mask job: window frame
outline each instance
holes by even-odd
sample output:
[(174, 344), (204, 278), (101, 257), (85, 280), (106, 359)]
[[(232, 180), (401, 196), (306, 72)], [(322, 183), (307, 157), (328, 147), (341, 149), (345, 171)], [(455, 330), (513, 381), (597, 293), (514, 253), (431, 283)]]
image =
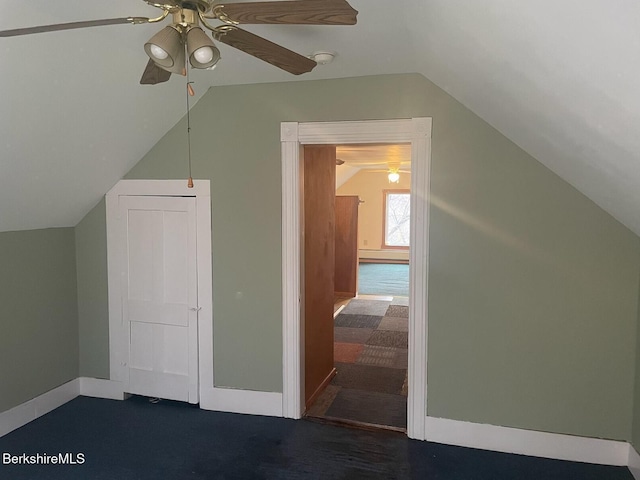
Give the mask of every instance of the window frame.
[(411, 246), (402, 246), (388, 245), (386, 235), (387, 211), (387, 199), (389, 194), (405, 194), (409, 195), (409, 201), (411, 200), (410, 193), (410, 189), (383, 189), (382, 202), (382, 249), (409, 250)]

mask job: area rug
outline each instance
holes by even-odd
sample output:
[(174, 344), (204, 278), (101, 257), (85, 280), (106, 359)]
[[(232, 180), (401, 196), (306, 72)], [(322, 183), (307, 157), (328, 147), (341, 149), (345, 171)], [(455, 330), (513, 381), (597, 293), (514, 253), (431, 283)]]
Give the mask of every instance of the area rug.
[(402, 369), (359, 364), (360, 363), (336, 363), (337, 374), (331, 384), (345, 388), (400, 395), (406, 372)]
[(358, 294), (401, 296), (409, 296), (409, 264), (388, 264), (362, 263), (359, 265), (358, 280)]
[(352, 299), (334, 320), (334, 363), (337, 373), (325, 390), (307, 412), (308, 416), (334, 421), (339, 420), (402, 429), (406, 429), (407, 391), (408, 321), (407, 297), (395, 297), (389, 300)]
[(406, 416), (407, 406), (406, 397), (399, 395), (355, 389), (342, 388), (338, 393), (326, 413), (327, 417), (340, 418), (347, 418), (351, 420), (368, 424), (383, 425), (406, 429)]

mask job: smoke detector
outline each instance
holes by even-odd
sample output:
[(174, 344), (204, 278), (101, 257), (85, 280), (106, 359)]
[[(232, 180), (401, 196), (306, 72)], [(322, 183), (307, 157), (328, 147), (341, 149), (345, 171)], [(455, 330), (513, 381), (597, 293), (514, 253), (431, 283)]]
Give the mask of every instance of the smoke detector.
[(317, 64), (322, 65), (328, 64), (331, 63), (336, 55), (336, 53), (331, 52), (327, 52), (321, 51), (323, 52), (316, 52), (312, 54), (309, 58), (313, 59)]

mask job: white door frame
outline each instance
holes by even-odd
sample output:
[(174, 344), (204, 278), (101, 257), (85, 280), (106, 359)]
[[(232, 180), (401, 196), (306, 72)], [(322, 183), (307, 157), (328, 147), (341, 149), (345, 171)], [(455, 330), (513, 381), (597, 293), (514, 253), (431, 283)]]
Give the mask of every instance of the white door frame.
[(187, 180), (121, 180), (106, 194), (107, 257), (108, 277), (110, 380), (123, 383), (127, 380), (126, 332), (123, 320), (121, 300), (121, 259), (124, 254), (119, 237), (119, 196), (167, 196), (196, 197), (196, 220), (198, 303), (198, 367), (199, 399), (203, 398), (203, 391), (213, 390), (213, 333), (212, 310), (211, 216), (210, 180), (194, 180), (194, 188), (187, 188)]
[(281, 122), (282, 168), (282, 216), (283, 348), (283, 416), (290, 418), (301, 418), (304, 406), (304, 347), (301, 276), (302, 207), (301, 146), (307, 144), (324, 144), (411, 143), (411, 189), (410, 278), (408, 368), (408, 418), (407, 433), (410, 438), (424, 440), (426, 436), (425, 427), (427, 407), (427, 301), (429, 221), (429, 192), (432, 118), (423, 117), (410, 119), (336, 122)]

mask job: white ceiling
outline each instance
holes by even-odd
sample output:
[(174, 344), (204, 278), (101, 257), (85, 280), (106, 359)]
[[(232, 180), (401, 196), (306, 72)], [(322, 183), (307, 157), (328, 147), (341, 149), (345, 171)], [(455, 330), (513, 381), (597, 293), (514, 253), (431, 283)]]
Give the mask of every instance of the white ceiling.
[[(221, 44), (222, 60), (214, 72), (194, 72), (198, 96), (212, 85), (319, 79), (389, 73), (421, 72), (640, 235), (640, 131), (640, 3), (635, 0), (482, 0), (350, 0), (360, 13), (356, 27), (256, 26), (245, 28), (307, 55), (318, 50), (338, 51), (336, 61), (297, 78)], [(0, 39), (0, 146), (0, 231), (75, 225), (117, 180), (123, 176), (184, 114), (183, 83), (175, 81), (147, 88), (137, 84), (147, 59), (141, 45), (160, 27), (156, 25), (123, 25)], [(123, 0), (71, 2), (26, 2), (22, 0), (1, 0), (0, 29), (92, 19), (132, 16), (155, 16), (157, 11), (142, 1)]]
[(387, 170), (391, 167), (395, 167), (405, 169), (410, 169), (411, 159), (411, 146), (408, 144), (371, 144), (367, 145), (339, 145), (336, 149), (336, 157), (344, 161), (346, 165), (368, 169), (380, 169)]
[(336, 158), (345, 162), (336, 166), (336, 189), (343, 185), (348, 180), (361, 170), (388, 172), (392, 168), (396, 168), (403, 172), (411, 171), (411, 146), (408, 144), (382, 144), (376, 145), (368, 144), (366, 145), (338, 145), (336, 148)]

